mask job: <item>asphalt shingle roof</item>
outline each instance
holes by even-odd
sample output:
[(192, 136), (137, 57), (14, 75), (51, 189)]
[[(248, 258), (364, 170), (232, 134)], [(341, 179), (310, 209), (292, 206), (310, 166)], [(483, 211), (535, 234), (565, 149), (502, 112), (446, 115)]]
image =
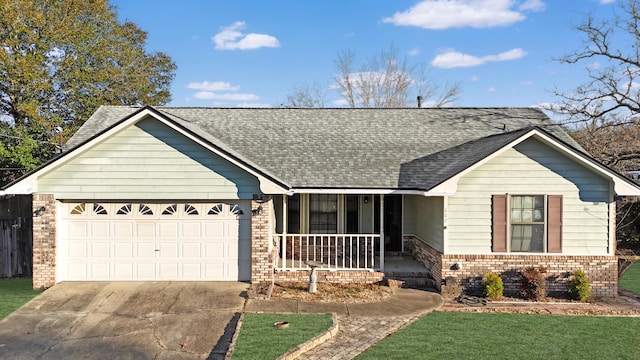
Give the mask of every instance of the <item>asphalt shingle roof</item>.
[[(506, 145), (534, 127), (540, 128), (579, 150), (579, 145), (541, 111), (533, 108), (418, 108), (396, 109), (309, 109), (267, 108), (263, 109), (154, 107), (154, 109), (179, 125), (271, 176), (297, 188), (359, 188), (416, 189), (427, 190)], [(137, 111), (140, 107), (102, 106), (67, 143), (68, 149), (78, 146), (105, 129)]]

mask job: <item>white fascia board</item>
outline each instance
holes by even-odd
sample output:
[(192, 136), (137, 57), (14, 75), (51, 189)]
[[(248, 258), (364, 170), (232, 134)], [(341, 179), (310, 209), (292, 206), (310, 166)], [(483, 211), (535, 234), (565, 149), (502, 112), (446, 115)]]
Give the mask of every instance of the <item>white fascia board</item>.
[(640, 196), (640, 187), (631, 183), (631, 182), (605, 167), (596, 163), (588, 157), (541, 132), (535, 129), (527, 133), (470, 167), (464, 170), (455, 176), (429, 190), (438, 193), (455, 193), (457, 190), (457, 183), (460, 178), (511, 148), (528, 139), (535, 136), (541, 141), (569, 157), (584, 166), (606, 178), (610, 179), (614, 184), (614, 190), (617, 195), (628, 196)]
[(290, 196), (296, 193), (305, 194), (328, 194), (369, 195), (390, 195), (394, 194), (428, 196), (449, 196), (454, 194), (452, 193), (439, 193), (432, 191), (413, 190), (391, 189), (380, 189), (378, 188), (374, 189), (362, 188), (358, 189), (350, 188), (293, 188), (286, 193)]

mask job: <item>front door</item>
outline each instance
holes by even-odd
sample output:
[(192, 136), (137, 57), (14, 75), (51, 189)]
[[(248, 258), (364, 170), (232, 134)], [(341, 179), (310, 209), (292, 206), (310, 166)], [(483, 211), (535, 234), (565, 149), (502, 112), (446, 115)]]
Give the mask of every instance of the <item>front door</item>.
[[(385, 251), (399, 252), (403, 250), (402, 247), (402, 195), (384, 195), (384, 229), (385, 243), (384, 247)], [(377, 234), (379, 231), (379, 210), (380, 208), (379, 197), (376, 196), (374, 206), (375, 221), (374, 230)]]

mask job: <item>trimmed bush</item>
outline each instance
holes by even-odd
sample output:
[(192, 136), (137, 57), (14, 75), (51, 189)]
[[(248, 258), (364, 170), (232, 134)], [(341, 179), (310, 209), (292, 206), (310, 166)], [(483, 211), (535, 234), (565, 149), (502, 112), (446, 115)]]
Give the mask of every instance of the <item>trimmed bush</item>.
[(544, 275), (547, 270), (543, 267), (535, 268), (537, 267), (526, 267), (521, 273), (521, 294), (524, 299), (540, 301), (546, 297), (546, 280)]
[(502, 278), (498, 275), (490, 272), (485, 275), (483, 279), (483, 290), (484, 290), (483, 294), (487, 297), (491, 299), (500, 299), (503, 295), (503, 282)]
[(458, 298), (463, 292), (463, 287), (456, 278), (452, 277), (447, 277), (441, 287), (441, 295), (446, 298)]
[(590, 285), (587, 277), (583, 270), (575, 270), (572, 275), (568, 283), (569, 291), (569, 295), (571, 299), (578, 300), (585, 303), (590, 296)]

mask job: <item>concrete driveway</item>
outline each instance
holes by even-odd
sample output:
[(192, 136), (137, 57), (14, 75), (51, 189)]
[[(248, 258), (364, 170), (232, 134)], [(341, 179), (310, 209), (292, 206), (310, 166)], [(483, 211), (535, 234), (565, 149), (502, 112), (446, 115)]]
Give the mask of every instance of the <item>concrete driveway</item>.
[(223, 359), (239, 316), (243, 309), (248, 284), (228, 282), (71, 282), (57, 284), (0, 322), (0, 359), (219, 359)]

